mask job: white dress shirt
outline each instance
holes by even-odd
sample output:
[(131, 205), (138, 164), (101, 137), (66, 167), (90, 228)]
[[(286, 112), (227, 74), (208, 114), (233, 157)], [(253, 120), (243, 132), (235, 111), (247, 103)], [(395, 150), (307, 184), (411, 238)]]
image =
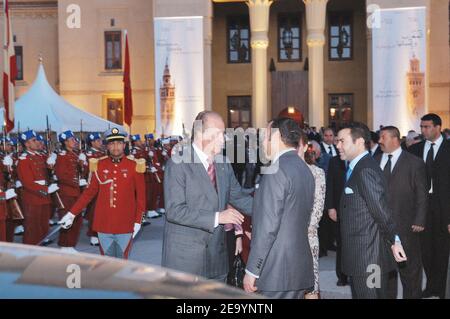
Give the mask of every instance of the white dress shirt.
[(371, 156), (375, 156), (374, 155), (376, 151), (379, 146), (379, 144), (375, 144), (373, 148), (371, 148)]
[(322, 144), (327, 154), (330, 155), (329, 153), (330, 149), (331, 146), (332, 157), (338, 156), (337, 155), (337, 153), (335, 149), (334, 145), (329, 145), (324, 142), (322, 142)]
[[(433, 160), (435, 160), (440, 147), (443, 141), (443, 137), (441, 134), (440, 137), (434, 142), (432, 142), (428, 140), (427, 139), (424, 146), (423, 159), (426, 164), (426, 159), (432, 143), (434, 143), (435, 144), (433, 148)], [(430, 194), (433, 193), (433, 182), (431, 178), (431, 186), (429, 192)]]
[[(192, 143), (193, 148), (195, 152), (200, 160), (206, 171), (207, 173), (210, 164), (208, 162), (208, 156), (194, 143)], [(214, 226), (216, 229), (219, 225), (219, 212), (216, 212), (215, 217)]]
[(391, 153), (383, 153), (382, 158), (380, 163), (380, 167), (383, 171), (388, 161), (388, 156), (391, 155), (392, 155), (391, 162), (391, 174), (402, 152), (402, 148), (400, 147)]
[(433, 160), (435, 160), (436, 156), (443, 141), (444, 140), (442, 135), (440, 135), (440, 137), (434, 142), (432, 142), (428, 140), (426, 140), (424, 148), (423, 157), (424, 162), (426, 162), (426, 159), (432, 143), (434, 143), (435, 144), (433, 148), (434, 152), (433, 156), (434, 154)]

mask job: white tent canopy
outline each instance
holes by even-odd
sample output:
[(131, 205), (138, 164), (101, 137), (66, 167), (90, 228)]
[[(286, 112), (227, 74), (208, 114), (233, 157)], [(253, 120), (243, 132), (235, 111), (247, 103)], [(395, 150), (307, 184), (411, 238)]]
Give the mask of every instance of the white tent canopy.
[[(47, 129), (46, 124), (46, 119), (48, 115), (48, 121), (52, 131), (59, 133), (69, 130), (76, 132), (80, 132), (80, 124), (82, 119), (83, 131), (88, 132), (103, 132), (107, 130), (111, 127), (116, 127), (124, 129), (123, 127), (114, 123), (93, 115), (78, 108), (70, 104), (55, 92), (48, 82), (43, 65), (40, 63), (35, 81), (28, 91), (20, 98), (15, 103), (15, 115), (14, 113), (15, 123), (14, 132), (18, 131), (19, 127), (22, 132), (29, 128), (39, 132), (43, 132)], [(1, 112), (0, 117), (3, 123), (3, 112)]]

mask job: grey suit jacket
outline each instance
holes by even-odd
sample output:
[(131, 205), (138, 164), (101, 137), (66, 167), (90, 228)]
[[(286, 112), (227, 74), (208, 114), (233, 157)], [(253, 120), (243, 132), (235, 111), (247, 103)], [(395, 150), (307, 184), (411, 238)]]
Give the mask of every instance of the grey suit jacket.
[(395, 261), (390, 248), (394, 241), (397, 233), (391, 211), (387, 204), (387, 186), (378, 163), (369, 155), (365, 155), (356, 165), (349, 180), (345, 186), (352, 190), (354, 194), (345, 194), (345, 188), (340, 203), (340, 221), (342, 256), (342, 272), (349, 276), (368, 276), (368, 265), (379, 265), (383, 274), (395, 269)]
[(199, 275), (208, 278), (214, 278), (228, 274), (228, 259), (224, 227), (220, 225), (214, 229), (215, 214), (225, 209), (228, 203), (244, 214), (251, 215), (253, 198), (242, 192), (229, 163), (216, 163), (216, 178), (218, 191), (215, 190), (204, 167), (193, 149), (191, 147), (183, 149), (188, 155), (184, 154), (191, 162), (176, 163), (172, 158), (166, 165), (164, 181), (164, 193), (166, 217), (163, 239), (162, 266), (193, 274)]
[(299, 157), (295, 150), (282, 155), (278, 161), (279, 169), (273, 174), (263, 175), (259, 187), (256, 191), (252, 219), (252, 236), (250, 253), (246, 269), (259, 277), (256, 284), (259, 290), (266, 291), (284, 291), (303, 290), (314, 286), (313, 261), (308, 239), (308, 227), (313, 206), (315, 186), (314, 178), (309, 168)]

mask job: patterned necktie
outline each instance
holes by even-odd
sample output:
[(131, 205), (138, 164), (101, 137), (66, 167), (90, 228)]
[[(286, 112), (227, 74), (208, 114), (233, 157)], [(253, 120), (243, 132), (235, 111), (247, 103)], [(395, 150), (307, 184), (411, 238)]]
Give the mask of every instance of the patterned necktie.
[(216, 172), (215, 167), (215, 165), (213, 161), (208, 161), (209, 165), (207, 171), (208, 177), (209, 175), (210, 180), (214, 187), (217, 192)]
[(348, 166), (346, 174), (346, 181), (348, 182), (350, 178), (352, 173), (352, 168), (351, 170), (350, 166)]
[(388, 155), (388, 160), (383, 170), (383, 172), (387, 182), (389, 182), (391, 175), (392, 166), (392, 162), (391, 160), (393, 156), (394, 155)]

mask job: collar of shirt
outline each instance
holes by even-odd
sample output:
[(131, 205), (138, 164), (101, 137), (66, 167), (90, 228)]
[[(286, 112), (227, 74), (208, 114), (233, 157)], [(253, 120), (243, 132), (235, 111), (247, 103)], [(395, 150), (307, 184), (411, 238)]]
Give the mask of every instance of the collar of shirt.
[(291, 151), (295, 151), (295, 148), (289, 148), (285, 150), (280, 152), (276, 155), (272, 161), (272, 163), (276, 163), (274, 162), (278, 161), (279, 158), (286, 153), (290, 152)]
[(335, 149), (334, 145), (333, 144), (329, 145), (324, 142), (322, 142), (323, 147), (324, 147), (327, 154), (329, 154), (330, 147), (331, 147), (332, 155), (335, 156), (337, 155)]
[(193, 148), (195, 152), (199, 158), (205, 169), (206, 170), (208, 170), (209, 165), (208, 160), (208, 156), (194, 143), (192, 143)]
[(380, 164), (380, 168), (383, 170), (388, 161), (388, 156), (391, 155), (392, 155), (391, 162), (391, 172), (392, 172), (402, 152), (402, 148), (400, 147), (391, 153), (383, 153), (382, 158)]
[(371, 149), (371, 153), (372, 155), (375, 154), (376, 151), (379, 145), (380, 144), (374, 144), (376, 145), (372, 148)]
[(362, 153), (352, 160), (349, 164), (349, 168), (353, 171), (358, 162), (365, 156), (368, 154), (368, 151), (366, 151)]
[(426, 140), (424, 148), (423, 158), (425, 162), (426, 160), (427, 154), (431, 147), (431, 144), (434, 143), (435, 144), (433, 148), (434, 150), (434, 155), (433, 159), (435, 159), (441, 145), (443, 141), (444, 140), (442, 135), (440, 135), (440, 137), (434, 142), (428, 141), (430, 140)]
[(116, 163), (121, 163), (121, 162), (125, 156), (121, 156), (123, 157), (117, 158), (110, 157), (110, 158), (112, 162), (113, 163), (118, 164)]

